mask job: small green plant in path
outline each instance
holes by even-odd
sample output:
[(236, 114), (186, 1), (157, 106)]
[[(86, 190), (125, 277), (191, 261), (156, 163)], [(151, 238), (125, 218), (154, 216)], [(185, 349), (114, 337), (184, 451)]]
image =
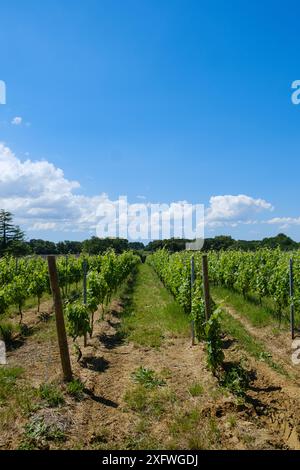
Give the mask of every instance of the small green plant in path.
[(217, 309), (211, 316), (207, 322), (205, 328), (206, 338), (206, 342), (207, 362), (208, 366), (212, 371), (215, 376), (222, 365), (224, 359), (224, 354), (222, 349), (221, 328), (220, 315), (221, 317), (221, 310)]
[(75, 379), (73, 380), (67, 384), (67, 393), (77, 400), (78, 401), (82, 400), (84, 396), (84, 385), (79, 379)]
[(153, 370), (146, 368), (142, 366), (136, 370), (132, 375), (134, 381), (143, 385), (147, 388), (154, 388), (156, 387), (165, 385), (166, 382), (158, 377), (157, 376)]
[(229, 390), (236, 395), (241, 397), (245, 396), (245, 393), (248, 388), (251, 381), (251, 373), (244, 368), (242, 364), (229, 364), (224, 370), (224, 375), (221, 381), (221, 385)]
[(47, 449), (49, 446), (48, 441), (65, 441), (65, 435), (64, 431), (60, 429), (60, 427), (54, 424), (52, 425), (46, 423), (43, 418), (35, 416), (24, 428), (24, 434), (23, 439), (19, 447), (19, 450)]
[(62, 392), (53, 384), (42, 384), (39, 389), (39, 394), (40, 398), (46, 402), (49, 407), (54, 408), (64, 404), (64, 398)]
[(196, 397), (201, 396), (203, 394), (204, 390), (203, 386), (199, 383), (193, 383), (189, 388), (189, 394), (190, 392), (191, 396)]

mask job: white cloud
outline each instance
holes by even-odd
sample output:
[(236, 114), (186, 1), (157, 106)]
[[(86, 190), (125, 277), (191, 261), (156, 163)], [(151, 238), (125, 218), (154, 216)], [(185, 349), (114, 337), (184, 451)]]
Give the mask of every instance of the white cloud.
[(206, 224), (212, 227), (219, 227), (226, 225), (236, 226), (237, 223), (249, 224), (254, 222), (252, 217), (264, 211), (271, 211), (274, 209), (271, 203), (268, 202), (263, 199), (256, 199), (246, 195), (220, 195), (211, 197), (209, 206), (206, 212)]
[(37, 222), (32, 226), (32, 230), (46, 230), (44, 231), (50, 230), (54, 230), (56, 228), (57, 224), (53, 222), (44, 223), (40, 222)]
[[(47, 161), (42, 160), (36, 161), (19, 159), (7, 146), (0, 142), (0, 208), (4, 208), (14, 213), (17, 221), (26, 231), (52, 231), (87, 232), (96, 233), (96, 226), (99, 219), (97, 212), (100, 203), (106, 202), (115, 205), (117, 201), (111, 201), (106, 193), (89, 197), (78, 193), (80, 186), (79, 182), (67, 179), (63, 171)], [(256, 199), (246, 195), (219, 195), (210, 197), (209, 205), (205, 212), (206, 218), (206, 226), (211, 229), (227, 226), (234, 227), (241, 224), (251, 225), (266, 222), (259, 219), (259, 214), (273, 210), (272, 204), (262, 199)], [(282, 218), (273, 218), (266, 223), (287, 223), (300, 224), (300, 219)], [(174, 208), (172, 204), (166, 208), (164, 215), (168, 216)], [(154, 214), (153, 223), (158, 225), (159, 221)], [(130, 209), (134, 209), (135, 205), (129, 204)], [(145, 201), (146, 206), (150, 208), (150, 203)], [(179, 201), (174, 205), (187, 202)]]
[(18, 116), (17, 116), (13, 118), (11, 122), (11, 124), (16, 125), (21, 125), (23, 120), (22, 117)]
[(278, 225), (283, 229), (289, 228), (291, 226), (296, 226), (300, 225), (300, 217), (292, 218), (294, 217), (275, 217), (266, 221), (267, 224), (276, 225)]

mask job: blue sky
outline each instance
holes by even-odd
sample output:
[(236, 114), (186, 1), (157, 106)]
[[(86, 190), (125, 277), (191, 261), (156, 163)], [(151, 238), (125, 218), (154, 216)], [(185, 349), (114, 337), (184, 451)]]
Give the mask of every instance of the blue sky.
[[(122, 194), (135, 203), (142, 195), (145, 201), (170, 203), (181, 200), (205, 204), (210, 214), (215, 212), (215, 197), (231, 195), (234, 199), (217, 200), (224, 213), (207, 226), (206, 236), (222, 233), (249, 239), (285, 232), (300, 242), (299, 176), (300, 172), (299, 144), (300, 107), (291, 103), (291, 83), (300, 77), (299, 46), (299, 2), (261, 1), (123, 0), (76, 0), (10, 1), (0, 6), (1, 24), (0, 34), (1, 52), (0, 77), (7, 85), (7, 104), (0, 106), (0, 140), (8, 149), (0, 162), (6, 169), (6, 179), (0, 177), (0, 204), (13, 209), (30, 238), (39, 236), (55, 240), (66, 238), (81, 239), (93, 231), (86, 226), (77, 231), (75, 201), (65, 202), (69, 195), (81, 195), (87, 200), (103, 193), (113, 200)], [(48, 185), (47, 175), (58, 179), (57, 192), (60, 184), (57, 168), (64, 172), (62, 185), (68, 185), (63, 200), (51, 200), (46, 187), (37, 188), (33, 173)], [(249, 197), (246, 207), (240, 205), (240, 194)], [(34, 194), (39, 201), (41, 212), (33, 205)], [(81, 187), (68, 187), (69, 181), (77, 181)], [(29, 159), (37, 164), (30, 167), (23, 162)], [(264, 200), (269, 206), (257, 204), (257, 200)], [(54, 211), (42, 212), (53, 204)]]

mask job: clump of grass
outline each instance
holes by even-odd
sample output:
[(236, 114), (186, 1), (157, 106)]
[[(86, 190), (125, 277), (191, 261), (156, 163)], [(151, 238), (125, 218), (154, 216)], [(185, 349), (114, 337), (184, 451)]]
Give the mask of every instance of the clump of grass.
[(23, 371), (22, 367), (6, 367), (0, 368), (0, 405), (6, 401), (14, 392), (16, 386), (16, 382), (18, 378), (22, 375)]
[(195, 408), (188, 411), (182, 411), (176, 414), (169, 426), (170, 433), (173, 438), (169, 447), (173, 449), (205, 450), (218, 448), (220, 444), (221, 436), (216, 420), (210, 416), (203, 416), (203, 415), (200, 409)]
[(228, 418), (228, 423), (231, 429), (235, 428), (237, 423), (237, 421), (236, 416), (232, 415), (231, 414)]
[(67, 384), (67, 393), (72, 396), (75, 400), (79, 401), (83, 399), (84, 395), (84, 385), (79, 379), (75, 379), (73, 380)]
[(125, 395), (124, 399), (130, 409), (146, 416), (153, 417), (158, 417), (162, 415), (170, 405), (176, 401), (176, 397), (174, 393), (170, 390), (166, 389), (153, 389), (149, 390), (142, 385), (138, 385), (132, 389), (127, 391)]
[(157, 376), (153, 370), (140, 366), (134, 373), (133, 371), (132, 377), (135, 382), (141, 384), (145, 387), (150, 389), (165, 385), (167, 383), (162, 379), (161, 379)]
[(39, 388), (39, 397), (47, 403), (47, 404), (50, 408), (54, 408), (64, 404), (65, 400), (63, 395), (59, 388), (53, 384), (41, 384)]
[(203, 394), (204, 389), (203, 386), (199, 383), (193, 383), (189, 388), (189, 392), (193, 397), (197, 397)]
[(23, 438), (19, 446), (19, 450), (23, 450), (44, 449), (49, 447), (48, 441), (65, 441), (65, 433), (57, 426), (53, 424), (51, 425), (45, 423), (44, 419), (40, 417), (35, 417), (24, 427), (24, 433)]

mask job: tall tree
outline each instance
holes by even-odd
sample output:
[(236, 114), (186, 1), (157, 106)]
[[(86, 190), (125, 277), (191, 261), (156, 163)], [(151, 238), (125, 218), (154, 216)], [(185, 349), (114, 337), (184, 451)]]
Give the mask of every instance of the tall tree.
[(17, 225), (13, 224), (13, 215), (9, 212), (2, 209), (0, 211), (0, 253), (6, 250), (12, 242), (23, 241), (24, 239), (24, 234), (21, 230)]

